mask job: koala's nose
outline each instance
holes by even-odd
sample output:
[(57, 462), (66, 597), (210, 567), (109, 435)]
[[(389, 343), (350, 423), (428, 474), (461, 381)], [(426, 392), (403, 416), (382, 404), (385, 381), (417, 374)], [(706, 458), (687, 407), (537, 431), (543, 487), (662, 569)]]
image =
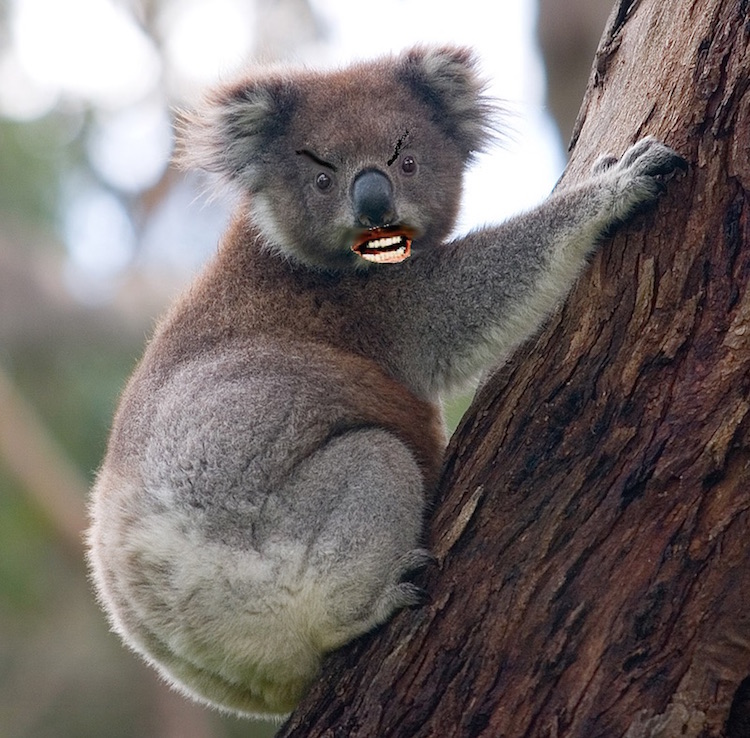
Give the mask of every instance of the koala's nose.
[(395, 219), (395, 212), (392, 185), (387, 176), (378, 170), (364, 170), (356, 176), (352, 188), (352, 200), (355, 217), (358, 223), (369, 228), (382, 227), (393, 223)]

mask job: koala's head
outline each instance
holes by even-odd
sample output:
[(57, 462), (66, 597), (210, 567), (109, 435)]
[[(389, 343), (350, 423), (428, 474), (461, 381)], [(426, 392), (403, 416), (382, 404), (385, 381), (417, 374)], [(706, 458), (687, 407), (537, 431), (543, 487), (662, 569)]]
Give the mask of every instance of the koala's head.
[(424, 249), (438, 246), (453, 227), (459, 204), (465, 166), (492, 138), (493, 109), (484, 95), (472, 53), (464, 48), (415, 48), (399, 56), (331, 72), (283, 71), (261, 73), (211, 93), (203, 110), (189, 118), (183, 160), (221, 175), (249, 196), (249, 212), (270, 248), (311, 267), (336, 270), (399, 262)]

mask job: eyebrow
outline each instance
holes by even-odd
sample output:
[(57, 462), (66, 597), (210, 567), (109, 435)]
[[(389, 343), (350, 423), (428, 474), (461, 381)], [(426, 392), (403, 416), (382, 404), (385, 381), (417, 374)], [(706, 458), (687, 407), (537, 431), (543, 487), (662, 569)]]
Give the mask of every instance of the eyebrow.
[(392, 157), (387, 161), (387, 165), (390, 166), (395, 162), (399, 155), (402, 147), (406, 141), (410, 130), (406, 129), (403, 135), (400, 137), (396, 143), (394, 153)]
[(313, 152), (307, 149), (300, 149), (296, 151), (296, 154), (305, 156), (309, 158), (318, 164), (325, 167), (330, 169), (335, 172), (337, 171), (336, 166), (320, 157)]

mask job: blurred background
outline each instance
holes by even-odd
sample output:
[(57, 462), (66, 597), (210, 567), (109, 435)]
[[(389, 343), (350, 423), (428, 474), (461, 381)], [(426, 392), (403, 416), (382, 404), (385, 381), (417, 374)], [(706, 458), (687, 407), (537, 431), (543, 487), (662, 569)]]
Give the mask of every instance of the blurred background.
[[(565, 151), (611, 0), (460, 0), (142, 0), (0, 0), (0, 738), (205, 738), (272, 736), (273, 726), (223, 717), (175, 696), (110, 633), (87, 583), (82, 541), (87, 491), (102, 455), (118, 394), (139, 356), (155, 318), (215, 248), (229, 213), (228, 203), (205, 197), (206, 180), (171, 168), (173, 109), (191, 106), (210, 83), (231, 77), (248, 62), (281, 60), (328, 67), (425, 42), (455, 42), (474, 46), (493, 85), (489, 93), (505, 101), (510, 129), (504, 145), (484, 156), (469, 174), (459, 231), (504, 218), (545, 198), (565, 165)], [(453, 424), (465, 404), (451, 408)]]

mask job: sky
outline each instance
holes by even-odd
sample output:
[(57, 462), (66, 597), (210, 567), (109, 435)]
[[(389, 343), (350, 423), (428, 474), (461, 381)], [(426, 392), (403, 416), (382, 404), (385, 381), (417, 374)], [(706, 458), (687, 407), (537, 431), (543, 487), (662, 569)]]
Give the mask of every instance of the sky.
[[(195, 185), (178, 186), (145, 228), (136, 230), (123, 201), (160, 181), (174, 147), (170, 113), (164, 102), (165, 88), (172, 104), (189, 104), (208, 86), (231, 75), (252, 57), (264, 16), (252, 0), (170, 0), (157, 17), (162, 56), (124, 3), (111, 0), (10, 0), (10, 42), (0, 53), (0, 115), (23, 121), (41, 117), (57, 106), (92, 106), (95, 120), (87, 139), (87, 153), (95, 179), (82, 172), (71, 172), (61, 202), (61, 233), (67, 245), (71, 288), (85, 301), (104, 300), (136, 256), (193, 271), (212, 250), (226, 217), (220, 205), (196, 202)], [(377, 6), (345, 0), (311, 0), (315, 13), (327, 31), (326, 43), (299, 43), (293, 61), (314, 65), (334, 66), (403, 49), (415, 43), (447, 42), (471, 45), (480, 56), (483, 74), (492, 81), (488, 93), (504, 102), (509, 129), (502, 145), (483, 155), (467, 176), (459, 233), (534, 206), (547, 195), (562, 171), (564, 159), (557, 132), (544, 108), (544, 76), (534, 37), (535, 0), (510, 0), (490, 5), (484, 0), (378, 0)]]

